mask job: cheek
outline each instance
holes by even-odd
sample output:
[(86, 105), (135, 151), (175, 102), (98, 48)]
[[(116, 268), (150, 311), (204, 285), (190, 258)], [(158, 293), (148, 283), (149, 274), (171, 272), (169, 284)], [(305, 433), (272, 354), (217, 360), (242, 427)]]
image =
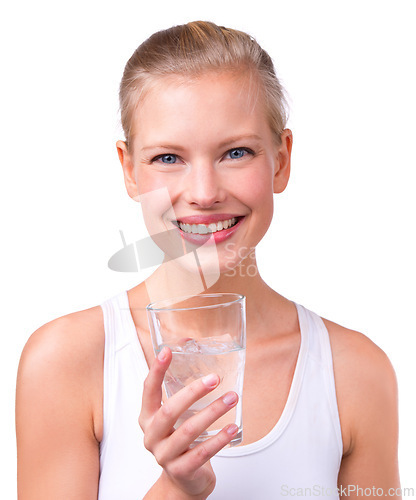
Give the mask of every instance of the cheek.
[(244, 198), (246, 205), (253, 210), (253, 212), (265, 214), (269, 212), (273, 213), (273, 187), (271, 175), (268, 168), (259, 168), (252, 172), (248, 172), (244, 179), (244, 181), (238, 184), (241, 191), (241, 197)]
[[(175, 190), (178, 183), (170, 182), (169, 176), (163, 175), (159, 175), (155, 172), (147, 172), (143, 169), (139, 168), (136, 172), (136, 179), (139, 195), (139, 201), (142, 203), (142, 207), (146, 223), (151, 221), (153, 226), (159, 218), (159, 225), (161, 216), (168, 218), (175, 219), (172, 204), (174, 202)], [(155, 233), (152, 229), (151, 234)]]
[(165, 187), (167, 187), (166, 180), (163, 176), (150, 172), (146, 172), (146, 168), (140, 166), (135, 173), (135, 178), (138, 188), (140, 195), (143, 195), (155, 191), (159, 190)]

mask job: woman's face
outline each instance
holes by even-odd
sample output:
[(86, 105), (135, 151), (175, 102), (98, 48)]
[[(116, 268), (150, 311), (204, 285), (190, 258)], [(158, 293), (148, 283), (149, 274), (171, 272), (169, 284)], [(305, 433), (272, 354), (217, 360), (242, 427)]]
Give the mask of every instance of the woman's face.
[(231, 269), (253, 250), (269, 227), (273, 213), (273, 192), (281, 192), (286, 187), (290, 168), (291, 132), (287, 130), (283, 133), (282, 143), (278, 145), (270, 130), (262, 97), (250, 79), (233, 73), (218, 73), (210, 72), (190, 82), (176, 75), (157, 80), (138, 107), (134, 117), (132, 143), (128, 152), (124, 143), (117, 143), (124, 170), (126, 185), (130, 196), (142, 202), (146, 224), (151, 235), (169, 235), (160, 246), (169, 255), (175, 253), (176, 241), (191, 247), (215, 248), (220, 272)]

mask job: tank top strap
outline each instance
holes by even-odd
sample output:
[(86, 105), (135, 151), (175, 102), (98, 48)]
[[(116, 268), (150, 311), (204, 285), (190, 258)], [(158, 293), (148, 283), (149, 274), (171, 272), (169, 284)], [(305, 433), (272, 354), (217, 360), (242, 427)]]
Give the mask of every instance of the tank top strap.
[(321, 317), (302, 306), (297, 307), (302, 310), (303, 316), (308, 325), (309, 337), (309, 350), (308, 355), (322, 366), (322, 375), (327, 402), (328, 402), (331, 419), (339, 447), (339, 452), (342, 457), (342, 438), (340, 421), (337, 401), (332, 352), (329, 333)]
[(328, 331), (322, 319), (318, 315), (302, 306), (303, 305), (296, 304), (298, 311), (301, 330), (307, 331), (308, 343), (308, 356), (312, 357), (321, 364), (325, 364), (330, 368), (332, 368), (332, 355)]
[(103, 310), (105, 331), (106, 335), (106, 348), (112, 346), (115, 352), (121, 349), (126, 345), (137, 340), (136, 333), (129, 306), (127, 292), (123, 291), (105, 301), (101, 306)]

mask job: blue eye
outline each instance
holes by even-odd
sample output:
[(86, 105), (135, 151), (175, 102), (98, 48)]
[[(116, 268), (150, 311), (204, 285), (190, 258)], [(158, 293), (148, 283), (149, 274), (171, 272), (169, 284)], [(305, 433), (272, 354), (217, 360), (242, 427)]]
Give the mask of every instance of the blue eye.
[(171, 165), (176, 163), (178, 158), (177, 159), (177, 155), (168, 153), (169, 154), (164, 154), (156, 156), (149, 161), (152, 163), (160, 161), (162, 162), (162, 163)]
[(234, 159), (239, 159), (243, 157), (247, 154), (252, 152), (246, 148), (236, 148), (229, 150), (228, 153), (229, 158)]
[(161, 160), (163, 163), (168, 164), (172, 164), (176, 163), (177, 159), (177, 156), (173, 154), (166, 154), (165, 155), (161, 155), (155, 159), (157, 160)]

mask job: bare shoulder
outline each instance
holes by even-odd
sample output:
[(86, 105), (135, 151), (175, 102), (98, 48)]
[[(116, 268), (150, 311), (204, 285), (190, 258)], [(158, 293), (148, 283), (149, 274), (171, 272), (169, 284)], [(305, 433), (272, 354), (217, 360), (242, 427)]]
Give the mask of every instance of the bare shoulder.
[(74, 368), (74, 363), (78, 365), (86, 361), (92, 361), (91, 357), (96, 353), (97, 349), (104, 349), (104, 328), (102, 311), (100, 305), (90, 308), (65, 315), (55, 319), (42, 326), (30, 336), (22, 352), (21, 365), (36, 365), (40, 370), (46, 361), (50, 366), (69, 364)]
[(374, 420), (382, 412), (390, 414), (390, 420), (394, 420), (397, 409), (397, 383), (394, 369), (386, 353), (364, 334), (353, 330), (348, 329), (324, 318), (323, 320), (328, 330), (332, 350), (336, 390), (344, 442), (344, 455), (351, 452), (359, 435), (374, 424)]
[(386, 353), (369, 338), (361, 332), (348, 329), (326, 319), (323, 319), (329, 334), (334, 361), (335, 369), (341, 373), (347, 375), (351, 381), (377, 381), (380, 377), (383, 382), (391, 381), (395, 383), (395, 373), (391, 363)]
[(364, 334), (354, 330), (349, 329), (324, 318), (322, 318), (328, 330), (332, 349), (334, 357), (339, 362), (355, 363), (355, 367), (365, 371), (381, 369), (383, 372), (387, 370), (390, 374), (394, 373), (392, 366), (386, 353), (379, 347), (368, 337)]

